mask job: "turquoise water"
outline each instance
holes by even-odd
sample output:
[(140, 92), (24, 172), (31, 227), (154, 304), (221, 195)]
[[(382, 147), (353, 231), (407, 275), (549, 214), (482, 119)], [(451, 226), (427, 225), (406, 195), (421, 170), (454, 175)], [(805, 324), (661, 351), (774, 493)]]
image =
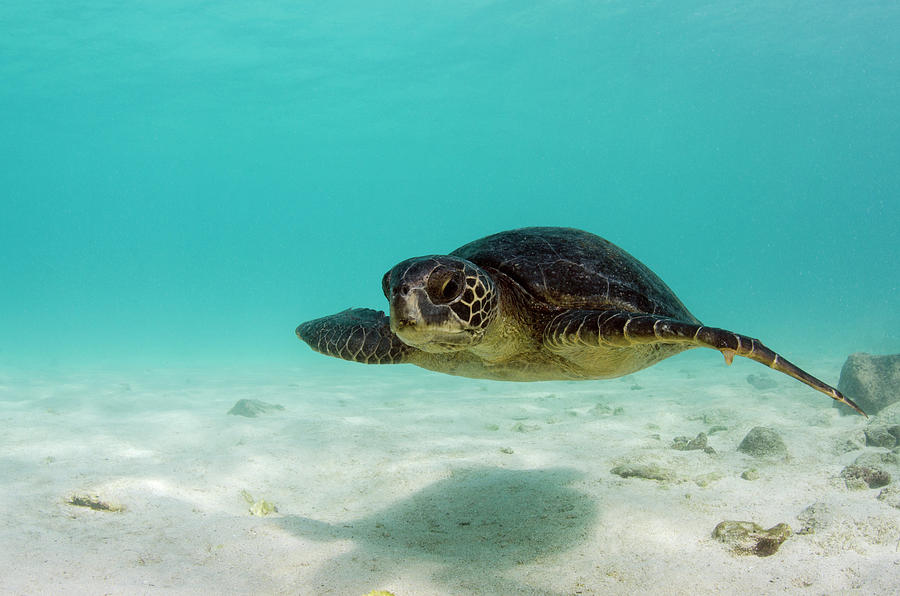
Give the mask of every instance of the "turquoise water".
[(386, 307), (379, 279), (394, 263), (412, 255), (445, 252), (482, 235), (526, 225), (565, 225), (583, 228), (617, 242), (656, 271), (703, 321), (762, 338), (775, 349), (796, 354), (900, 351), (900, 301), (898, 295), (900, 233), (900, 6), (895, 2), (231, 2), (30, 2), (9, 0), (0, 5), (0, 366), (228, 363), (234, 365), (324, 363), (292, 334), (297, 323), (351, 306)]

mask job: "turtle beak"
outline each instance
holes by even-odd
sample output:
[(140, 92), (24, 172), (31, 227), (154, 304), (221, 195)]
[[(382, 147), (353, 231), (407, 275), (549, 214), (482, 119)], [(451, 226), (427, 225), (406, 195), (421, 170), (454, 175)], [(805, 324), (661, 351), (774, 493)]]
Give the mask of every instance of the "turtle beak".
[(395, 293), (390, 302), (390, 324), (392, 331), (396, 334), (400, 333), (405, 329), (419, 325), (422, 321), (421, 311), (419, 307), (419, 300), (422, 293), (421, 289), (412, 290), (406, 289), (406, 291), (399, 291)]

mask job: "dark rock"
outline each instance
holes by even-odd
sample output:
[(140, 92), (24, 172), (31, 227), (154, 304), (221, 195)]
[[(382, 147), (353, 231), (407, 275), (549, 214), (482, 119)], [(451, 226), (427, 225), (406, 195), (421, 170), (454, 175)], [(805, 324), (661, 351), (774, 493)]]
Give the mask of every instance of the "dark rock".
[(692, 439), (686, 436), (681, 436), (674, 438), (671, 448), (684, 451), (689, 450), (706, 450), (708, 440), (706, 434), (701, 432), (697, 436), (696, 438)]
[[(889, 405), (900, 401), (900, 354), (879, 356), (856, 352), (848, 357), (842, 368), (837, 389), (853, 400), (870, 416), (876, 414)], [(834, 403), (842, 414), (853, 414), (852, 410), (839, 403)]]
[(773, 429), (766, 427), (753, 427), (744, 438), (738, 447), (738, 451), (757, 457), (783, 457), (787, 456), (787, 449), (779, 434)]
[(280, 410), (284, 410), (283, 406), (276, 404), (272, 404), (258, 400), (252, 399), (240, 399), (228, 412), (228, 414), (249, 417), (256, 417), (260, 415), (269, 413)]
[(863, 466), (854, 464), (844, 468), (841, 473), (841, 477), (844, 478), (846, 486), (851, 489), (879, 488), (887, 485), (891, 482), (890, 474), (881, 468), (874, 466)]
[(744, 521), (723, 521), (718, 524), (711, 535), (716, 539), (726, 544), (735, 554), (746, 555), (754, 555), (762, 557), (769, 556), (775, 553), (783, 542), (792, 534), (791, 526), (781, 523), (766, 530), (756, 523)]
[(757, 374), (749, 374), (746, 379), (749, 384), (755, 388), (763, 391), (773, 389), (777, 387), (778, 383), (768, 376)]

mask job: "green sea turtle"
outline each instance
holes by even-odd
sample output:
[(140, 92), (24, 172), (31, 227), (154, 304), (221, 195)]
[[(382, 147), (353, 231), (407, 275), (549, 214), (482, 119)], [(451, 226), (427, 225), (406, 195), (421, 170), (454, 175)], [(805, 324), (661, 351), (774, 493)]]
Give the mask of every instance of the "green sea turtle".
[(303, 323), (295, 333), (315, 350), (334, 357), (365, 363), (408, 363), (439, 372), (469, 377), (516, 381), (613, 378), (635, 372), (692, 347), (719, 349), (729, 365), (735, 355), (747, 357), (786, 374), (863, 413), (857, 405), (834, 388), (802, 370), (755, 339), (726, 330), (702, 325), (655, 273), (622, 249), (598, 236), (573, 228), (535, 227), (497, 233), (464, 245), (448, 255), (430, 255), (403, 260), (384, 275), (381, 286), (390, 305), (390, 317), (380, 311), (358, 308)]

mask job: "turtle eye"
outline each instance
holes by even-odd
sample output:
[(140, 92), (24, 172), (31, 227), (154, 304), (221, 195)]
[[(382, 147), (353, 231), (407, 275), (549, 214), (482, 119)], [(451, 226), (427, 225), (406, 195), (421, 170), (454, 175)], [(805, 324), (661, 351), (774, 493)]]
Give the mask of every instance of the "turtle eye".
[(438, 267), (429, 276), (425, 286), (426, 292), (430, 300), (435, 304), (446, 304), (457, 298), (460, 294), (464, 286), (464, 281), (461, 272), (444, 267)]

